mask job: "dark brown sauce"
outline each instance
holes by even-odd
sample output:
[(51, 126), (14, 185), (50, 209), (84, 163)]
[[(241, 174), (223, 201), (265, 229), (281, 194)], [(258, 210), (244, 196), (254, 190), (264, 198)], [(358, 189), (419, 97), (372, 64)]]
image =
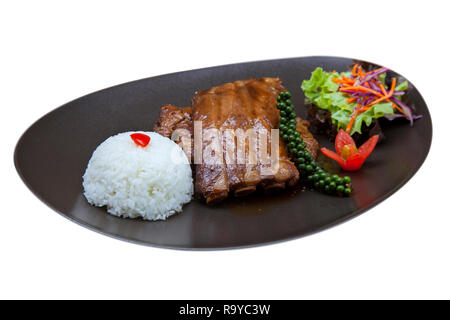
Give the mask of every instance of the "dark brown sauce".
[(279, 205), (290, 198), (301, 196), (301, 193), (307, 189), (303, 186), (299, 184), (286, 190), (282, 190), (275, 194), (266, 194), (261, 190), (246, 197), (230, 197), (220, 204), (220, 206), (224, 207), (234, 214), (241, 216), (258, 216), (270, 212)]

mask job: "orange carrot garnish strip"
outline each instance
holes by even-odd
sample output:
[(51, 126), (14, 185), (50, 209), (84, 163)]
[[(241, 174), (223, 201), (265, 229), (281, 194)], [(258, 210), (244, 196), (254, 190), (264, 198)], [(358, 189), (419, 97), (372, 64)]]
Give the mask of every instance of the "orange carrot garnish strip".
[(351, 97), (345, 101), (347, 102), (345, 103), (350, 103), (356, 100), (356, 97)]
[(396, 85), (396, 80), (395, 76), (392, 80), (392, 81), (391, 89), (389, 94), (391, 97), (394, 92)]
[(347, 126), (346, 131), (348, 133), (350, 133), (354, 122), (355, 122), (357, 116), (359, 112), (359, 110), (360, 104), (358, 104), (354, 110), (354, 111), (350, 120)]
[(352, 85), (350, 84), (346, 81), (342, 79), (338, 78), (332, 78), (333, 83), (334, 82), (342, 85), (342, 87)]
[[(405, 114), (404, 111), (393, 102), (389, 99), (386, 100), (389, 102), (391, 102), (394, 107), (395, 108), (400, 112), (403, 114)], [(395, 89), (396, 78), (393, 78), (392, 86), (391, 88), (390, 95), (391, 97)], [(380, 85), (380, 86), (382, 89), (382, 90), (386, 95), (386, 91), (384, 90), (384, 86)]]
[(389, 99), (389, 96), (384, 96), (372, 102), (362, 109), (360, 110), (365, 111), (366, 111), (370, 109), (373, 105), (377, 104), (387, 99)]
[(360, 66), (358, 66), (358, 74), (361, 78), (362, 77), (363, 73), (362, 67)]
[(387, 93), (383, 85), (381, 84), (379, 84), (379, 86), (384, 95), (387, 95)]
[(395, 109), (396, 109), (403, 114), (405, 114), (403, 110), (395, 104), (395, 103), (388, 99), (387, 101), (391, 102)]
[(366, 87), (361, 86), (357, 86), (355, 87), (351, 87), (341, 88), (341, 89), (354, 91), (365, 92), (369, 92), (375, 95), (382, 97), (383, 95), (378, 92)]
[(355, 64), (352, 70), (352, 74), (353, 76), (357, 76), (357, 69), (359, 65), (357, 64)]
[(353, 85), (355, 81), (354, 79), (351, 79), (347, 77), (344, 75), (342, 75), (342, 79), (348, 83)]

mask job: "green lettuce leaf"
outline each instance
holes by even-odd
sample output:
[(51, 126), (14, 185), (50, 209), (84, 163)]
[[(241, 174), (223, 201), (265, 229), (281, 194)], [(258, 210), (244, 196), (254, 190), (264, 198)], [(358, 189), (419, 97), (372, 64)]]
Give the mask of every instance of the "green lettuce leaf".
[(382, 117), (386, 114), (394, 114), (393, 104), (389, 102), (387, 103), (382, 103), (376, 104), (370, 109), (363, 113), (359, 114), (356, 118), (351, 131), (351, 135), (356, 132), (362, 133), (361, 129), (363, 122), (369, 127), (374, 119)]
[(338, 130), (342, 128), (343, 129), (345, 130), (349, 121), (350, 121), (351, 117), (351, 112), (346, 110), (342, 110), (342, 109), (331, 114), (331, 117), (334, 124), (337, 128)]
[(402, 82), (396, 86), (395, 91), (403, 91), (407, 89), (408, 87), (408, 80), (407, 82), (406, 80)]
[(364, 121), (366, 125), (366, 126), (370, 126), (372, 122), (372, 116), (366, 113), (359, 114), (356, 118), (353, 126), (351, 131), (351, 135), (356, 132), (361, 133), (361, 128)]
[(371, 113), (372, 117), (377, 118), (384, 116), (386, 114), (393, 114), (394, 112), (393, 106), (392, 103), (388, 102), (386, 103), (380, 103), (373, 106), (370, 110), (366, 111), (367, 112)]
[(386, 86), (385, 79), (386, 79), (386, 75), (388, 74), (385, 73), (383, 73), (379, 75), (378, 78), (383, 85)]

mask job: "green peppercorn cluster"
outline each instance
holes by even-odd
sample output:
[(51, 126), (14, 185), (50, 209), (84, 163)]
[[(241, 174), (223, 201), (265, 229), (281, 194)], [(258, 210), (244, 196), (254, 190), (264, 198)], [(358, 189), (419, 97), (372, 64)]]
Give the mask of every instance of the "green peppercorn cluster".
[(296, 129), (296, 115), (291, 100), (291, 95), (289, 91), (280, 92), (277, 98), (277, 107), (280, 111), (280, 133), (283, 140), (287, 145), (291, 156), (300, 173), (303, 180), (315, 189), (321, 191), (328, 193), (347, 196), (351, 194), (351, 180), (349, 176), (341, 177), (335, 174), (331, 175), (330, 173), (326, 172), (316, 164), (312, 156), (306, 149), (306, 144), (303, 140), (300, 134)]

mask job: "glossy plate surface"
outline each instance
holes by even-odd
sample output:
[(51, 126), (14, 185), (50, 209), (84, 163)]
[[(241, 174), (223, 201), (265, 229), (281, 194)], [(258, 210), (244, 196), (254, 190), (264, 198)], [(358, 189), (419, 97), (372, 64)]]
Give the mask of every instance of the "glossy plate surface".
[[(301, 81), (310, 77), (311, 72), (319, 65), (326, 70), (346, 71), (355, 60), (345, 58), (331, 57), (305, 57), (299, 58), (242, 63), (176, 73), (139, 80), (105, 89), (74, 100), (49, 113), (32, 125), (19, 140), (15, 153), (16, 168), (26, 185), (46, 204), (67, 218), (93, 230), (121, 239), (141, 244), (172, 248), (201, 249), (244, 247), (291, 239), (324, 229), (360, 214), (390, 196), (407, 182), (421, 166), (427, 155), (431, 144), (432, 132), (431, 118), (424, 100), (415, 88), (409, 93), (409, 100), (423, 117), (411, 127), (406, 121), (398, 121), (382, 128), (388, 139), (378, 146), (360, 171), (350, 174), (355, 191), (350, 198), (341, 198), (310, 191), (293, 190), (279, 195), (270, 196), (254, 195), (244, 199), (229, 199), (217, 206), (210, 207), (199, 201), (195, 200), (185, 206), (183, 212), (163, 221), (155, 222), (117, 218), (106, 213), (106, 209), (90, 206), (82, 195), (82, 176), (92, 153), (98, 145), (108, 137), (121, 132), (137, 130), (151, 131), (162, 105), (167, 103), (188, 107), (195, 91), (209, 88), (226, 82), (255, 77), (281, 77), (286, 88), (292, 92), (297, 114), (304, 117), (306, 113), (303, 94), (300, 88)], [(325, 137), (317, 137), (322, 146), (332, 146)]]

